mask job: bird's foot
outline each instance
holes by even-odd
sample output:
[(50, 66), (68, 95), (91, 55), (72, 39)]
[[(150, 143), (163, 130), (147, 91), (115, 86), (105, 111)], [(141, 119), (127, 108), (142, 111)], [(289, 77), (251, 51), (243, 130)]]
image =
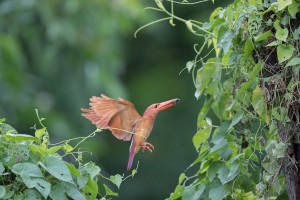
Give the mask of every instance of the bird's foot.
[(144, 151), (145, 150), (149, 150), (147, 151), (152, 152), (154, 150), (154, 146), (151, 144), (147, 142), (145, 142), (141, 145), (142, 151), (143, 153)]

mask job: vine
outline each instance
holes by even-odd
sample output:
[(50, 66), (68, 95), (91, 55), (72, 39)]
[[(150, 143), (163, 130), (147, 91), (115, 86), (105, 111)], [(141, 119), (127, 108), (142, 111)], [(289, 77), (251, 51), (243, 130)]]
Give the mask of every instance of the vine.
[[(193, 19), (184, 19), (174, 14), (174, 3), (183, 5), (187, 3), (195, 5), (202, 2), (182, 2), (153, 0), (157, 7), (146, 8), (150, 10), (165, 13), (167, 17), (150, 23), (138, 29), (136, 33), (149, 25), (167, 20), (173, 25), (175, 20), (185, 23), (189, 31), (196, 37), (203, 37), (205, 42), (201, 45), (195, 44), (194, 48), (196, 55), (194, 59), (187, 62), (185, 69), (192, 73), (192, 77), (196, 88), (195, 96), (204, 100), (205, 102), (199, 113), (197, 121), (198, 129), (192, 140), (199, 157), (180, 175), (178, 184), (168, 200), (179, 199), (250, 199), (270, 199), (283, 198), (296, 199), (300, 198), (299, 184), (300, 176), (298, 171), (300, 158), (299, 138), (300, 110), (299, 73), (300, 67), (299, 46), (300, 31), (299, 8), (300, 4), (298, 0), (264, 0), (236, 0), (225, 8), (216, 8), (212, 13), (208, 22), (203, 22)], [(166, 4), (170, 4), (171, 12), (166, 8)], [(203, 55), (206, 49), (208, 54)]]
[[(117, 174), (106, 178), (101, 172), (101, 168), (92, 162), (83, 162), (85, 152), (81, 151), (79, 147), (86, 139), (96, 136), (94, 135), (102, 131), (98, 129), (85, 137), (79, 137), (59, 142), (55, 144), (51, 144), (49, 134), (46, 126), (42, 123), (45, 118), (40, 118), (37, 109), (36, 113), (41, 129), (34, 126), (35, 136), (24, 134), (18, 134), (15, 129), (6, 123), (4, 118), (0, 119), (0, 198), (3, 199), (63, 199), (73, 199), (80, 200), (101, 198), (101, 200), (109, 199), (119, 195), (111, 189), (114, 184), (114, 188), (120, 188), (123, 181), (130, 177), (133, 177), (137, 172), (137, 168), (133, 170), (131, 175), (124, 177), (124, 175)], [(64, 161), (63, 158), (69, 154), (74, 158), (75, 163)], [(69, 144), (73, 141), (73, 145)]]

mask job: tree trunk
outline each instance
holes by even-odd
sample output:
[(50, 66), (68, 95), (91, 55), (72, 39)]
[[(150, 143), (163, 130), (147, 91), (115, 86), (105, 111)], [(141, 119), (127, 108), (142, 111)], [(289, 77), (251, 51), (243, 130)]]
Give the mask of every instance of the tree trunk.
[(299, 135), (300, 127), (296, 126), (294, 122), (291, 122), (290, 126), (284, 126), (281, 122), (277, 122), (278, 132), (281, 139), (284, 143), (288, 144), (287, 155), (284, 157), (282, 165), (284, 176), (285, 174), (286, 188), (289, 200), (300, 200), (300, 144), (295, 141), (296, 136)]

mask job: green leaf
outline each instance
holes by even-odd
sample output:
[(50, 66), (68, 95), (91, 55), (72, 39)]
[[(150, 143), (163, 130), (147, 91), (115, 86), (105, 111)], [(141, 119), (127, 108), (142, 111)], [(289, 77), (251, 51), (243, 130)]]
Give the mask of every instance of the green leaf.
[(265, 148), (266, 152), (270, 155), (273, 155), (273, 148), (274, 150), (277, 143), (275, 140), (268, 140), (266, 146), (265, 144)]
[(75, 186), (69, 183), (63, 182), (63, 184), (65, 188), (65, 190), (68, 196), (75, 200), (86, 200), (86, 197), (85, 199), (84, 195), (81, 194)]
[(282, 158), (284, 158), (285, 157), (287, 152), (286, 151), (288, 147), (288, 145), (282, 142), (278, 142), (280, 143), (276, 144), (274, 151), (274, 155), (275, 155), (277, 159)]
[(228, 181), (228, 174), (230, 173), (228, 169), (224, 164), (218, 171), (218, 177), (221, 182), (223, 185), (227, 183)]
[(218, 152), (218, 150), (221, 154), (220, 150), (225, 148), (228, 144), (227, 140), (225, 139), (223, 139), (221, 140), (211, 148), (210, 149), (210, 153)]
[(40, 145), (36, 145), (32, 144), (33, 145), (28, 145), (29, 150), (33, 152), (34, 153), (38, 153), (45, 154), (47, 152), (47, 148), (44, 146)]
[(287, 28), (281, 29), (282, 28), (278, 29), (277, 28), (275, 35), (275, 36), (277, 39), (285, 42), (288, 36), (289, 32)]
[(299, 65), (300, 63), (300, 58), (299, 57), (295, 57), (293, 58), (287, 63), (286, 67), (297, 65)]
[(206, 90), (206, 93), (210, 95), (215, 99), (219, 99), (218, 98), (220, 94), (219, 83), (219, 81), (213, 79), (213, 80), (208, 86)]
[(93, 179), (95, 176), (99, 174), (101, 170), (100, 167), (91, 162), (88, 163), (84, 165), (85, 170), (89, 173), (91, 178)]
[(298, 12), (299, 7), (299, 3), (298, 3), (294, 0), (292, 0), (292, 4), (288, 6), (288, 11), (292, 18), (294, 18)]
[(295, 75), (299, 73), (300, 69), (300, 67), (298, 64), (297, 66), (293, 66), (292, 69), (292, 70)]
[(137, 174), (137, 170), (135, 169), (133, 169), (131, 175), (132, 177), (136, 176), (134, 175)]
[(218, 33), (218, 41), (217, 39), (218, 47), (219, 47), (223, 49), (223, 54), (226, 54), (229, 50), (232, 45), (232, 39), (234, 38), (235, 34), (225, 26), (222, 25), (219, 30)]
[(282, 107), (276, 107), (274, 108), (273, 108), (271, 112), (272, 116), (272, 118), (273, 116), (275, 120), (276, 119), (284, 123), (289, 122), (290, 120), (288, 116), (288, 112), (286, 108)]
[(61, 146), (54, 146), (52, 147), (48, 149), (47, 148), (47, 152), (50, 156), (51, 155), (55, 153), (62, 148), (64, 147)]
[(244, 153), (241, 153), (237, 155), (232, 158), (231, 157), (230, 164), (232, 164), (233, 163), (242, 156), (244, 156)]
[(48, 196), (50, 192), (51, 188), (51, 184), (44, 179), (40, 178), (32, 178), (33, 182), (34, 180), (35, 182), (36, 183), (34, 187), (40, 192), (45, 199), (47, 199)]
[(251, 73), (249, 78), (251, 79), (249, 80), (255, 80), (260, 72), (263, 68), (264, 67), (264, 63), (262, 62), (258, 62), (254, 67)]
[(39, 164), (48, 172), (53, 176), (60, 180), (65, 181), (71, 183), (73, 183), (72, 177), (70, 172), (64, 161), (62, 161), (59, 157), (51, 155), (48, 156), (47, 155), (42, 163), (40, 160)]
[(80, 171), (71, 163), (65, 163), (69, 170), (71, 174), (77, 177), (81, 177)]
[(183, 180), (187, 178), (185, 174), (183, 173), (181, 173), (179, 177), (178, 185), (179, 184), (180, 185), (181, 184)]
[(278, 9), (279, 11), (284, 9), (291, 4), (292, 4), (292, 0), (278, 0)]
[(39, 129), (35, 131), (35, 137), (39, 139), (41, 139), (44, 135), (46, 131), (46, 127)]
[(186, 67), (188, 70), (189, 73), (193, 68), (195, 66), (194, 61), (189, 61), (186, 63)]
[(203, 158), (207, 156), (209, 152), (209, 150), (205, 150), (205, 151), (201, 153), (197, 159), (189, 166), (189, 168), (193, 166), (203, 160)]
[(219, 161), (215, 161), (211, 163), (209, 168), (207, 172), (207, 179), (211, 182), (213, 181), (216, 176), (219, 169), (220, 169), (221, 165)]
[(229, 130), (240, 121), (243, 117), (243, 112), (241, 111), (238, 112), (233, 115), (233, 116), (231, 124), (228, 129)]
[(13, 197), (15, 193), (14, 190), (8, 190), (8, 188), (6, 188), (6, 192), (4, 196), (3, 195), (2, 199), (9, 199), (9, 200)]
[(1, 123), (5, 122), (6, 118), (0, 118), (0, 123)]
[(254, 49), (254, 48), (253, 44), (251, 40), (247, 39), (244, 46), (243, 54), (244, 58), (245, 58), (247, 59), (252, 53)]
[(28, 200), (26, 199), (30, 200), (28, 199), (33, 200), (42, 200), (42, 198), (41, 194), (37, 191), (33, 189), (26, 189), (24, 193), (25, 199)]
[(176, 200), (182, 197), (182, 194), (184, 187), (180, 185), (177, 185), (173, 193), (171, 193), (169, 198), (167, 199), (170, 200)]
[(227, 134), (227, 130), (229, 129), (230, 123), (229, 121), (226, 121), (222, 122), (220, 126), (216, 128), (213, 134), (213, 136), (211, 142), (214, 144), (218, 144), (225, 139), (225, 138)]
[(261, 163), (265, 170), (270, 174), (274, 174), (276, 172), (276, 168), (279, 166), (277, 162), (274, 160), (271, 161), (265, 158), (262, 162), (263, 163)]
[(65, 188), (63, 184), (61, 183), (56, 183), (56, 184), (52, 186), (51, 191), (49, 195), (52, 198), (50, 199), (57, 200), (68, 200), (68, 197), (67, 199)]
[(204, 184), (200, 184), (197, 189), (196, 186), (191, 185), (184, 188), (182, 192), (182, 200), (198, 200), (202, 194), (205, 188), (205, 185)]
[[(219, 156), (224, 159), (226, 160), (232, 155), (233, 151), (233, 150), (230, 146), (230, 144), (228, 144), (224, 147), (226, 148), (220, 148), (220, 150), (218, 152)], [(227, 140), (225, 140), (226, 142), (227, 144)]]
[(215, 115), (221, 120), (227, 120), (231, 119), (231, 117), (227, 109), (230, 109), (232, 100), (232, 94), (229, 92), (224, 92), (220, 94), (221, 96), (221, 98), (218, 98), (212, 105), (212, 109)]
[(73, 147), (67, 143), (64, 145), (64, 150), (68, 153), (72, 151), (73, 149)]
[(0, 198), (1, 198), (5, 195), (6, 191), (5, 186), (0, 185)]
[(97, 182), (90, 178), (89, 178), (87, 183), (82, 189), (82, 190), (84, 193), (87, 200), (93, 200), (97, 199), (98, 187)]
[(200, 124), (199, 130), (200, 129), (193, 137), (193, 143), (197, 151), (199, 151), (200, 145), (208, 139), (211, 133), (212, 128), (204, 119)]
[(50, 192), (51, 188), (51, 184), (49, 182), (42, 178), (39, 178), (31, 177), (26, 174), (21, 174), (21, 177), (25, 185), (29, 188), (36, 188), (42, 195), (46, 200)]
[(199, 172), (201, 174), (205, 172), (209, 169), (210, 165), (212, 162), (212, 160), (208, 159), (210, 160), (206, 160), (202, 162), (200, 167)]
[(118, 194), (112, 191), (109, 187), (104, 184), (104, 186), (106, 193), (107, 196), (118, 196)]
[(261, 120), (269, 124), (270, 120), (270, 118), (267, 112), (267, 104), (265, 99), (264, 94), (262, 90), (258, 85), (253, 92), (252, 101), (253, 102), (251, 102), (254, 109), (259, 116)]
[(193, 33), (197, 32), (193, 29), (193, 24), (190, 20), (186, 20), (188, 21), (185, 21), (185, 23), (189, 31), (191, 31)]
[(210, 199), (213, 200), (219, 200), (223, 199), (227, 196), (227, 192), (225, 187), (224, 185), (220, 185), (220, 186), (212, 188), (211, 190), (210, 188), (209, 195)]
[(293, 38), (294, 40), (298, 40), (300, 37), (300, 27), (298, 27), (298, 28), (294, 30), (293, 34)]
[(196, 188), (192, 185), (191, 185), (189, 186), (188, 186), (183, 189), (182, 196), (182, 200), (190, 200), (194, 199), (193, 197), (196, 192)]
[(21, 179), (20, 181), (19, 179), (20, 183), (22, 179), (23, 184), (24, 183), (25, 184), (27, 188), (34, 188), (36, 186), (36, 182), (34, 180), (33, 181), (31, 177), (26, 174), (21, 174)]
[(227, 177), (227, 180), (230, 181), (234, 179), (239, 173), (238, 168), (240, 166), (240, 162), (238, 161), (236, 161), (232, 163), (231, 164), (229, 167), (229, 171), (230, 171)]
[(200, 111), (198, 115), (197, 124), (198, 127), (200, 124), (205, 118), (208, 112), (211, 108), (212, 102), (213, 104), (213, 100), (211, 97), (209, 100), (205, 102)]
[(268, 31), (267, 31), (263, 33), (262, 33), (254, 38), (255, 40), (255, 42), (263, 41), (264, 40), (272, 36), (273, 36), (273, 34), (271, 30), (270, 30)]
[(222, 56), (221, 61), (222, 66), (225, 68), (226, 68), (230, 67), (231, 63), (230, 65), (231, 62), (233, 50), (230, 49), (226, 54)]
[[(201, 68), (197, 71), (196, 86), (197, 89), (195, 94), (196, 98), (199, 98), (204, 92), (208, 85), (212, 80), (215, 74), (214, 74), (217, 69), (220, 68), (220, 64), (219, 66), (220, 60), (217, 58), (211, 58), (207, 60), (207, 61), (203, 66), (202, 68)], [(216, 74), (217, 76), (220, 74)]]
[(9, 133), (5, 135), (5, 138), (9, 141), (20, 142), (29, 141), (33, 141), (39, 143), (40, 141), (36, 138), (30, 135), (22, 134), (11, 134)]
[(0, 123), (0, 131), (5, 134), (18, 134), (16, 130), (11, 126), (7, 124), (3, 123)]
[(123, 179), (121, 175), (117, 174), (113, 176), (110, 176), (110, 181), (115, 184), (118, 188), (119, 189)]
[(27, 175), (31, 177), (43, 177), (43, 175), (41, 171), (37, 165), (30, 163), (18, 163), (12, 166), (12, 170), (15, 174), (22, 175)]
[(85, 173), (84, 175), (83, 175), (77, 179), (77, 182), (79, 189), (83, 188), (87, 183), (89, 178), (91, 177), (87, 176), (86, 175)]
[(293, 54), (294, 50), (294, 47), (290, 44), (286, 45), (282, 44), (277, 47), (277, 56), (279, 63), (281, 63), (291, 58)]

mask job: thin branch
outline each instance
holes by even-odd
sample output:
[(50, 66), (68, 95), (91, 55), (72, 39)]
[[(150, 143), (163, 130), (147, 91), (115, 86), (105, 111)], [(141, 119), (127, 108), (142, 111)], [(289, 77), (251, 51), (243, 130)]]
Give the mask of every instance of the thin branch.
[(144, 25), (138, 29), (137, 30), (136, 32), (135, 30), (134, 37), (137, 38), (137, 33), (143, 29), (156, 23), (158, 23), (164, 21), (172, 19), (170, 18), (172, 17), (168, 17), (164, 18), (157, 20), (154, 21)]
[(192, 5), (202, 3), (209, 1), (211, 0), (203, 0), (195, 2), (189, 2), (185, 0), (181, 2), (172, 0), (167, 0), (167, 1), (179, 4), (186, 5)]

